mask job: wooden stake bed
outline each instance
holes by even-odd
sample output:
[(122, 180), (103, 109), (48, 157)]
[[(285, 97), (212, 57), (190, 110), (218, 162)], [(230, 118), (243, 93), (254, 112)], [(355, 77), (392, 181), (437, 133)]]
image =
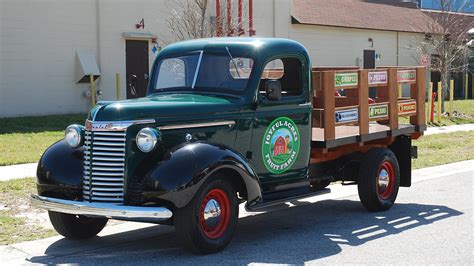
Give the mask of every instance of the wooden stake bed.
[[(401, 68), (391, 67), (386, 67), (369, 70), (360, 70), (352, 68), (313, 68), (313, 89), (312, 148), (312, 162), (318, 162), (344, 155), (357, 151), (364, 151), (373, 146), (389, 146), (399, 135), (409, 135), (413, 139), (418, 138), (426, 128), (425, 119), (425, 101), (426, 71), (424, 67)], [(410, 86), (410, 97), (401, 97), (402, 86)], [(376, 88), (376, 98), (369, 98), (369, 88)], [(409, 124), (399, 124), (399, 117), (409, 117)]]

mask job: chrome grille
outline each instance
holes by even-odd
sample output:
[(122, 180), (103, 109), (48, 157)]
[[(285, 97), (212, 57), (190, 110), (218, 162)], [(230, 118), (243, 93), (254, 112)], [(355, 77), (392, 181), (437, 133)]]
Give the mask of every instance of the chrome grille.
[(126, 135), (125, 131), (96, 131), (92, 132), (87, 130), (85, 133), (84, 150), (83, 191), (83, 197), (84, 201), (93, 202), (103, 202), (121, 204), (123, 203), (124, 190), (125, 158), (125, 139)]

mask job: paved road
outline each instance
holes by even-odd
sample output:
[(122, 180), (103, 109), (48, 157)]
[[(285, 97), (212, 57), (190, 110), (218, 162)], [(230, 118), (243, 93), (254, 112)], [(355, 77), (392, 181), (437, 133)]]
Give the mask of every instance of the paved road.
[(111, 234), (111, 230), (122, 230), (130, 228), (130, 223), (110, 227), (99, 237), (89, 241), (75, 242), (57, 237), (31, 243), (24, 243), (0, 249), (0, 260), (9, 264), (15, 264), (29, 262), (46, 263), (116, 264), (121, 263), (133, 264), (218, 263), (246, 264), (251, 263), (307, 263), (396, 264), (400, 263), (417, 264), (473, 264), (473, 182), (474, 172), (471, 161), (468, 172), (452, 174), (442, 177), (442, 173), (422, 177), (418, 176), (416, 183), (410, 188), (402, 188), (397, 203), (390, 211), (381, 213), (368, 213), (360, 205), (354, 186), (339, 186), (332, 188), (333, 192), (319, 197), (288, 203), (289, 206), (277, 206), (270, 212), (253, 215), (242, 213), (236, 234), (230, 245), (222, 253), (205, 256), (195, 256), (182, 250), (176, 241), (173, 228), (166, 226), (152, 226), (140, 224), (136, 230)]

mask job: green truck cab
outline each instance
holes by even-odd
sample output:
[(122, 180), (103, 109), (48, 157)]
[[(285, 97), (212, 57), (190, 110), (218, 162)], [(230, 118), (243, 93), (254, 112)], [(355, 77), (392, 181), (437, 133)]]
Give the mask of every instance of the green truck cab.
[[(160, 52), (153, 65), (147, 96), (142, 98), (112, 102), (99, 102), (90, 112), (84, 125), (71, 125), (66, 129), (65, 138), (47, 149), (40, 160), (37, 173), (38, 195), (32, 195), (32, 203), (36, 206), (48, 210), (53, 227), (66, 238), (81, 239), (93, 237), (101, 231), (109, 219), (146, 222), (174, 225), (179, 239), (190, 250), (199, 253), (212, 253), (223, 249), (230, 241), (237, 224), (240, 203), (245, 203), (246, 210), (255, 211), (285, 200), (329, 192), (325, 188), (330, 182), (342, 180), (358, 184), (362, 203), (370, 211), (388, 210), (394, 203), (399, 186), (409, 186), (411, 175), (412, 139), (423, 130), (423, 125), (391, 128), (381, 132), (330, 139), (319, 140), (322, 126), (316, 126), (316, 96), (312, 83), (317, 82), (307, 50), (298, 42), (285, 39), (249, 38), (214, 38), (182, 42), (170, 45)], [(321, 125), (347, 116), (336, 110), (325, 119)]]

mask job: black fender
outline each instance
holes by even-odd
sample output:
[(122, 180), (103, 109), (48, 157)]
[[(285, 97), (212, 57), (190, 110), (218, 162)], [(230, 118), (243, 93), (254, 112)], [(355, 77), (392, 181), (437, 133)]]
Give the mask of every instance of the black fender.
[(48, 148), (41, 157), (38, 164), (37, 173), (37, 180), (38, 194), (41, 196), (47, 196), (73, 200), (82, 199), (83, 171), (83, 152), (82, 148), (70, 148), (64, 140), (60, 140)]
[(201, 186), (218, 171), (236, 185), (243, 184), (244, 188), (243, 195), (247, 200), (247, 205), (251, 206), (259, 202), (262, 196), (259, 182), (255, 172), (243, 156), (229, 148), (222, 145), (201, 142), (183, 144), (177, 147), (168, 152), (145, 176), (143, 181), (144, 189), (143, 196), (148, 199), (153, 199), (163, 200), (170, 203), (177, 208), (181, 208), (187, 205), (193, 198)]

